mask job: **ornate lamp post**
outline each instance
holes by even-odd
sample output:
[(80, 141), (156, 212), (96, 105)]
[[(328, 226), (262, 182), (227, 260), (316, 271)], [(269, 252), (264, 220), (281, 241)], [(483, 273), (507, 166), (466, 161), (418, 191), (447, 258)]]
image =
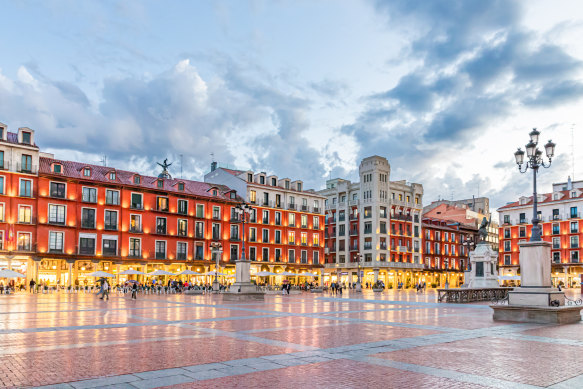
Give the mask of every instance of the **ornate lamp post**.
[(238, 217), (237, 223), (241, 223), (242, 227), (242, 244), (241, 257), (241, 261), (246, 261), (245, 254), (245, 224), (250, 218), (253, 209), (250, 205), (246, 204), (238, 204), (235, 208), (235, 212)]
[(360, 291), (362, 290), (361, 277), (361, 262), (363, 258), (363, 255), (360, 253), (358, 253), (354, 255), (354, 257), (357, 261), (357, 267), (358, 271), (357, 276), (357, 282), (355, 288), (356, 291)]
[[(544, 147), (548, 160), (548, 164), (545, 164), (543, 157), (543, 152), (537, 148), (540, 132), (535, 128), (529, 133), (530, 141), (525, 145), (527, 159), (525, 163), (524, 158), (525, 152), (519, 148), (514, 154), (520, 173), (526, 173), (530, 167), (533, 172), (533, 217), (532, 222), (533, 224), (530, 242), (541, 241), (541, 227), (539, 226), (538, 211), (537, 206), (538, 206), (536, 177), (540, 167), (549, 168), (551, 165), (555, 149), (555, 145), (550, 139)], [(525, 165), (524, 172), (522, 169), (523, 162)]]
[(223, 252), (222, 247), (222, 243), (218, 242), (214, 242), (210, 244), (211, 248), (211, 249), (215, 254), (215, 262), (216, 260), (215, 269), (215, 278), (213, 282), (213, 291), (217, 294), (220, 290), (218, 278), (219, 266), (219, 262), (222, 252)]

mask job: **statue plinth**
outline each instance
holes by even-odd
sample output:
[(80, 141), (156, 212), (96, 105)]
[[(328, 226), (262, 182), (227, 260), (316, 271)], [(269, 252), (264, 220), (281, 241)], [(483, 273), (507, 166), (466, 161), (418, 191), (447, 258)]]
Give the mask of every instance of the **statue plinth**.
[(255, 284), (250, 281), (250, 261), (244, 260), (238, 260), (236, 263), (236, 282), (230, 286), (228, 293), (225, 294), (228, 298), (233, 299), (233, 297), (239, 296), (245, 298), (263, 298), (265, 293), (257, 288)]
[(466, 282), (467, 288), (499, 288), (498, 277), (496, 267), (498, 260), (498, 253), (491, 248), (491, 245), (486, 242), (480, 242), (472, 252), (470, 252), (470, 259), (471, 269), (468, 273), (469, 278)]

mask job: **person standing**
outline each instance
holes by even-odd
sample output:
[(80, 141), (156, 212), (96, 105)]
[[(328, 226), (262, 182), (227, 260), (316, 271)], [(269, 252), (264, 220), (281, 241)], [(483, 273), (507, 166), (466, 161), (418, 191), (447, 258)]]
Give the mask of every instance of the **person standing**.
[(132, 290), (131, 299), (136, 300), (137, 298), (137, 294), (138, 288), (137, 283), (133, 283)]
[(30, 293), (33, 293), (35, 285), (36, 285), (36, 281), (35, 283), (34, 279), (31, 279), (29, 283), (30, 289)]
[(108, 280), (103, 280), (102, 285), (102, 296), (100, 299), (104, 300), (108, 300), (109, 298), (109, 285), (107, 281)]

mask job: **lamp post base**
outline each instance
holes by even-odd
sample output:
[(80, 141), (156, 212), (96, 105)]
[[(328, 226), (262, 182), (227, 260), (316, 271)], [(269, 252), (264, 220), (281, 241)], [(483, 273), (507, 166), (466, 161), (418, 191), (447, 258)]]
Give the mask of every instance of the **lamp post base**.
[(220, 284), (219, 282), (215, 280), (212, 285), (212, 289), (214, 293), (219, 293), (220, 291)]
[(353, 290), (356, 292), (362, 292), (362, 284), (359, 282), (358, 281), (355, 285), (355, 286)]
[(246, 296), (249, 298), (263, 299), (265, 293), (259, 289), (258, 289), (256, 285), (250, 281), (250, 261), (240, 260), (236, 262), (236, 282), (230, 286), (228, 291), (226, 294), (231, 300), (235, 296), (239, 296), (243, 298)]

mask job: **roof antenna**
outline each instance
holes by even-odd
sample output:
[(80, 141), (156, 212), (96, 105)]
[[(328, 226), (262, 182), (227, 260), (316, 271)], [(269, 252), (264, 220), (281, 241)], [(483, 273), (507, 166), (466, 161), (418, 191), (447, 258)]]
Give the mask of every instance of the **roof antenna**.
[(103, 166), (107, 166), (107, 156), (105, 154), (101, 157), (103, 158), (99, 161)]
[(183, 176), (183, 154), (180, 154), (180, 177), (182, 180)]

